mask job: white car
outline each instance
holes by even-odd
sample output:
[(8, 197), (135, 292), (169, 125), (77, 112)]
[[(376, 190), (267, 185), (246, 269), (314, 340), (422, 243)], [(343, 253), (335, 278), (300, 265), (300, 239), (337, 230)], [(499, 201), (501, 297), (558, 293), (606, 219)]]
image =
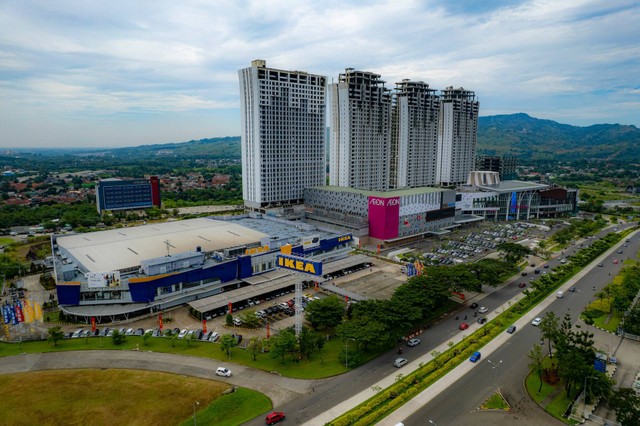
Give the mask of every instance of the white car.
[(407, 346), (412, 347), (419, 345), (421, 342), (421, 340), (416, 338), (413, 338), (407, 342)]
[(228, 369), (223, 367), (218, 367), (215, 374), (219, 376), (228, 377), (230, 377), (232, 374), (231, 370)]
[(538, 317), (534, 319), (531, 324), (534, 326), (539, 326), (541, 324), (542, 320), (540, 317)]
[(214, 342), (218, 340), (219, 339), (219, 335), (218, 333), (214, 331), (210, 336), (209, 339), (209, 341)]
[(241, 319), (236, 317), (237, 318), (233, 318), (233, 323), (235, 326), (239, 326), (242, 325), (242, 321)]
[(484, 306), (483, 306), (479, 308), (478, 312), (481, 314), (488, 312), (488, 308)]
[(183, 339), (187, 333), (189, 331), (186, 329), (182, 329), (178, 335), (179, 340), (180, 339)]

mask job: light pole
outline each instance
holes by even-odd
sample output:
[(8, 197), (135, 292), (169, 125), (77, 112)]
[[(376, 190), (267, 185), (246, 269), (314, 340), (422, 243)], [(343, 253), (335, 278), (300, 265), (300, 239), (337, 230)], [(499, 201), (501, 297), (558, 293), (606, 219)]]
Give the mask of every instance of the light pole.
[(196, 406), (199, 406), (199, 402), (197, 401), (195, 401), (193, 405), (193, 414), (194, 426), (197, 426), (196, 411)]
[(348, 369), (348, 341), (351, 340), (356, 341), (355, 339), (351, 338), (346, 338), (345, 341), (345, 369)]
[(498, 388), (497, 383), (497, 370), (498, 366), (502, 363), (502, 360), (501, 360), (497, 363), (492, 362), (491, 360), (487, 359), (487, 362), (491, 364), (494, 371), (494, 385), (496, 386), (496, 390)]

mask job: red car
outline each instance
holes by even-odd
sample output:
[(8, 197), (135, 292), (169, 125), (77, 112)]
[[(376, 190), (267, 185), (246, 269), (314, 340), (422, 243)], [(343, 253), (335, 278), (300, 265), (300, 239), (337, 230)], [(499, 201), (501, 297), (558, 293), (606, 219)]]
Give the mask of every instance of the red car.
[(460, 324), (459, 328), (460, 330), (464, 330), (469, 328), (469, 325), (468, 324), (463, 322), (463, 323)]
[(519, 286), (520, 288), (524, 288), (526, 287), (526, 283), (520, 283)]
[(282, 412), (272, 412), (266, 416), (266, 423), (267, 425), (271, 425), (281, 421), (285, 419), (285, 414)]
[(618, 259), (614, 259), (613, 262), (614, 264), (618, 264)]

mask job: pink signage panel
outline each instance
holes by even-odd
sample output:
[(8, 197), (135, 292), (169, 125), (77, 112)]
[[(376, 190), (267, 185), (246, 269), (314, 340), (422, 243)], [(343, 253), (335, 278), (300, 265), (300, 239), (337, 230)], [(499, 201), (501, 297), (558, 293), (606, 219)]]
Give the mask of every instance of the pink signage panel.
[(398, 237), (399, 223), (400, 201), (400, 197), (383, 198), (379, 197), (369, 196), (368, 220), (369, 222), (369, 235), (374, 238), (383, 239), (389, 239)]

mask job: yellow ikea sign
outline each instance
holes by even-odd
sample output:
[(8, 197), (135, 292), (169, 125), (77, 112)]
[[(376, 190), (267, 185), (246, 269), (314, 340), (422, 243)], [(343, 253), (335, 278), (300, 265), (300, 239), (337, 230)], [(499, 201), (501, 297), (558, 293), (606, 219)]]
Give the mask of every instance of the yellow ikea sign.
[(277, 255), (277, 263), (278, 267), (292, 270), (305, 273), (316, 275), (322, 275), (322, 263), (318, 262), (311, 261), (303, 259), (291, 257), (281, 255)]
[(338, 242), (350, 241), (351, 239), (351, 235), (345, 235), (347, 236), (342, 236), (338, 238)]

